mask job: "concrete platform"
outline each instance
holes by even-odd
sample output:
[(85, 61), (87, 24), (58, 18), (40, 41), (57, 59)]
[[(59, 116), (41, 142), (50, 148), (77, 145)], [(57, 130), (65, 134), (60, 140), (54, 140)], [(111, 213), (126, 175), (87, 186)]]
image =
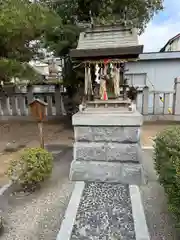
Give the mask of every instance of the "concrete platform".
[(105, 109), (100, 110), (88, 109), (83, 113), (77, 112), (72, 118), (72, 124), (75, 126), (141, 126), (143, 123), (143, 118), (141, 114), (137, 111), (133, 112), (128, 112), (124, 111), (124, 109), (121, 111), (117, 109), (111, 110), (105, 108)]
[(131, 185), (101, 183), (97, 183), (93, 182), (91, 183), (77, 182), (73, 192), (63, 221), (56, 240), (99, 240), (103, 239), (108, 240), (150, 240), (149, 234), (144, 213), (139, 190), (139, 186)]

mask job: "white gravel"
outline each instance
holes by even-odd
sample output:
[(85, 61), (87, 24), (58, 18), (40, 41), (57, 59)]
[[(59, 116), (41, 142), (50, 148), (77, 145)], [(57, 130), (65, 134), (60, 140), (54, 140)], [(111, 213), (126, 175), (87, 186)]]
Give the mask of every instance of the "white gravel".
[[(56, 161), (55, 160), (54, 167), (53, 176), (48, 182), (44, 183), (44, 186), (38, 191), (28, 196), (22, 197), (8, 195), (4, 197), (4, 203), (0, 205), (3, 206), (3, 213), (6, 223), (5, 232), (1, 238), (3, 240), (51, 240), (56, 239), (57, 234), (60, 228), (60, 225), (62, 220), (73, 189), (74, 184), (68, 180), (69, 166), (71, 159), (71, 154), (66, 153), (62, 160)], [(56, 155), (57, 160), (58, 160), (58, 155)]]
[[(23, 198), (18, 198), (14, 196), (6, 195), (2, 198), (0, 198), (0, 211), (1, 209), (6, 223), (4, 235), (0, 237), (1, 240), (55, 240), (59, 229), (74, 186), (74, 183), (70, 182), (68, 179), (70, 165), (72, 158), (72, 151), (68, 151), (60, 154), (56, 153), (54, 171), (51, 180), (45, 183), (41, 190)], [(152, 156), (151, 151), (146, 151), (143, 161), (144, 166), (148, 174), (148, 178), (149, 182), (148, 185), (141, 187), (142, 197), (144, 204), (147, 222), (152, 240), (178, 240), (179, 238), (176, 234), (171, 217), (167, 210), (166, 198), (165, 198), (163, 190), (159, 185), (156, 174), (153, 168)], [(51, 151), (55, 151), (58, 149), (54, 149)]]

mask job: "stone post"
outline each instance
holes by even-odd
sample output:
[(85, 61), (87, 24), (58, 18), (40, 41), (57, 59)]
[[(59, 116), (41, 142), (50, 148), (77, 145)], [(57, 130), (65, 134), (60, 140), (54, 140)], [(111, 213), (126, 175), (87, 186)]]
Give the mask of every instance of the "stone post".
[(176, 115), (180, 115), (180, 77), (179, 77), (175, 79), (174, 87), (175, 93), (174, 92), (173, 107), (173, 114)]
[(59, 85), (55, 85), (55, 102), (56, 112), (56, 116), (58, 116), (62, 115), (61, 103), (61, 99), (60, 86)]
[(27, 99), (29, 105), (33, 100), (33, 90), (32, 86), (27, 86)]
[(146, 85), (143, 90), (143, 100), (142, 105), (143, 103), (142, 107), (142, 111), (143, 115), (148, 115), (149, 111), (149, 89)]

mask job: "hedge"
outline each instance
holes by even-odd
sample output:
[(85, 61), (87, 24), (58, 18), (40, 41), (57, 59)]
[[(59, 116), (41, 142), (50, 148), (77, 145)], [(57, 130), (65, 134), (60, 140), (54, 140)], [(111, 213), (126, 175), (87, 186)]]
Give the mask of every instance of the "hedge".
[(174, 126), (175, 127), (170, 127), (166, 129), (156, 136), (154, 147), (154, 156), (155, 168), (158, 174), (160, 184), (163, 186), (168, 199), (168, 207), (171, 212), (172, 212), (175, 218), (178, 229), (180, 226), (180, 127)]

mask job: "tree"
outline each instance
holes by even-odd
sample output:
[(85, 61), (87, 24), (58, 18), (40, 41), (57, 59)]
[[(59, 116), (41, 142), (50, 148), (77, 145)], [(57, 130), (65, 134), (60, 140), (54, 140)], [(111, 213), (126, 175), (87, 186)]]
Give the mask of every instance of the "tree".
[(60, 56), (65, 56), (64, 83), (70, 87), (70, 96), (72, 100), (72, 92), (76, 93), (79, 88), (79, 83), (81, 83), (83, 79), (84, 73), (82, 68), (77, 68), (74, 66), (80, 64), (77, 62), (70, 63), (68, 54), (70, 49), (76, 48), (78, 40), (79, 34), (82, 30), (79, 26), (80, 22), (90, 23), (92, 16), (95, 23), (105, 24), (108, 23), (113, 23), (116, 21), (122, 22), (126, 21), (126, 23), (130, 25), (139, 29), (139, 35), (143, 32), (147, 24), (154, 15), (154, 14), (163, 9), (162, 4), (163, 0), (45, 0), (51, 9), (55, 10), (57, 14), (61, 17), (63, 25), (53, 31), (45, 33), (45, 46), (54, 51), (55, 55)]
[(27, 0), (0, 0), (0, 81), (3, 81), (5, 83), (9, 82), (12, 77), (16, 77), (20, 79), (33, 79), (38, 78), (38, 74), (27, 64), (34, 56), (38, 54), (38, 41), (44, 35), (46, 31), (51, 31), (51, 29), (62, 24), (61, 23), (59, 16), (54, 13), (48, 8), (43, 4), (35, 2), (31, 2)]
[(154, 15), (158, 12), (163, 9), (162, 0), (97, 0), (55, 0), (51, 1), (49, 0), (48, 3), (50, 7), (54, 9), (61, 18), (63, 24), (60, 28), (53, 32), (49, 32), (46, 36), (46, 46), (49, 45), (52, 50), (54, 50), (57, 55), (63, 55), (68, 54), (69, 49), (76, 47), (79, 34), (81, 30), (77, 25), (77, 22), (90, 22), (90, 10), (92, 13), (93, 18), (96, 23), (112, 23), (116, 21), (124, 22), (126, 20), (130, 24), (135, 27), (139, 29), (139, 35), (143, 32), (147, 24)]
[(98, 0), (100, 1), (92, 0), (77, 0), (78, 2), (77, 12), (78, 14), (78, 20), (82, 21), (84, 20), (89, 21), (90, 17), (89, 16), (90, 9), (95, 19), (95, 21), (103, 23), (110, 22), (119, 21), (119, 20), (123, 21), (126, 20), (132, 23), (133, 26), (139, 29), (139, 33), (143, 32), (147, 24), (154, 15), (156, 13), (163, 9), (163, 0)]
[(90, 13), (91, 11), (94, 22), (102, 24), (109, 23), (113, 23), (116, 21), (123, 22), (125, 21), (135, 27), (139, 29), (139, 35), (143, 32), (147, 24), (154, 15), (154, 14), (163, 9), (162, 0), (97, 0), (40, 0), (43, 2), (45, 1), (51, 9), (55, 10), (57, 14), (61, 17), (62, 21), (62, 25), (58, 27), (52, 31), (46, 33), (44, 46), (49, 48), (58, 56), (68, 56), (69, 50), (76, 47), (80, 31), (82, 30), (77, 23), (82, 22), (90, 22), (91, 18)]

